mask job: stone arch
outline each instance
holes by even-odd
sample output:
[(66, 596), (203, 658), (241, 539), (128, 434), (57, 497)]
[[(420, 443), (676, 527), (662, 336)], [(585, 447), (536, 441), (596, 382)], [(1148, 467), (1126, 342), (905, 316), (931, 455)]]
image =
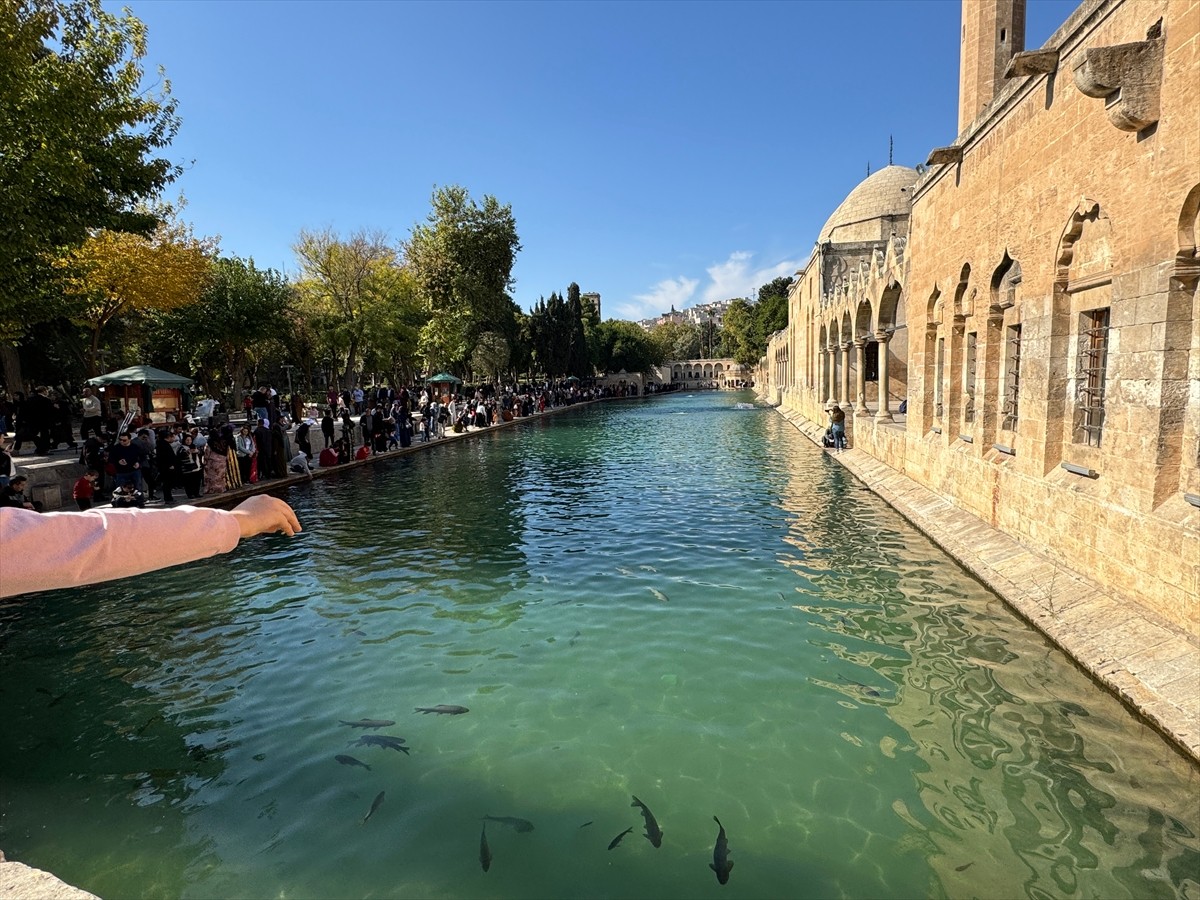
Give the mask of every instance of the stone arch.
[[(1200, 346), (1200, 234), (1200, 182), (1188, 192), (1182, 205), (1178, 227), (1178, 247), (1174, 269), (1168, 293), (1168, 331), (1180, 335), (1180, 340), (1168, 346), (1164, 367), (1164, 377), (1170, 372), (1178, 393), (1186, 398), (1196, 375), (1195, 364), (1187, 361), (1183, 356), (1190, 348), (1182, 346), (1182, 335), (1189, 334), (1191, 346)], [(1179, 476), (1172, 482), (1156, 485), (1156, 503), (1181, 487), (1187, 492), (1200, 494), (1200, 407), (1193, 401), (1186, 404), (1182, 415), (1180, 442), (1185, 449), (1180, 453), (1181, 461)]]
[(1020, 351), (1021, 346), (1020, 315), (1017, 305), (1018, 291), (1022, 278), (1020, 262), (1014, 259), (1006, 249), (991, 278), (983, 354), (983, 378), (980, 420), (985, 450), (997, 440), (1000, 430), (1015, 431), (1019, 405)]
[[(957, 429), (963, 420), (964, 410), (968, 421), (973, 421), (973, 403), (970, 392), (964, 389), (964, 385), (967, 375), (967, 331), (966, 320), (974, 315), (974, 299), (978, 290), (971, 284), (972, 267), (968, 261), (962, 265), (955, 290), (952, 311), (953, 319), (939, 336), (938, 350), (941, 373), (938, 378), (941, 388), (944, 427)], [(959, 432), (951, 431), (952, 436)]]
[(857, 305), (854, 311), (854, 320), (853, 335), (856, 339), (865, 337), (873, 332), (873, 311), (870, 302), (864, 298)]
[(1012, 307), (1016, 304), (1017, 291), (1022, 279), (1022, 275), (1020, 263), (1012, 258), (1006, 248), (1001, 262), (993, 274), (990, 287), (990, 310), (995, 311), (1002, 311)]
[(1197, 239), (1200, 234), (1200, 184), (1196, 184), (1191, 190), (1185, 199), (1181, 212), (1178, 227), (1178, 248), (1174, 276), (1180, 280), (1185, 287), (1194, 289), (1200, 279), (1200, 246)]
[(937, 425), (941, 414), (938, 408), (938, 399), (940, 395), (940, 388), (938, 380), (938, 343), (942, 327), (943, 309), (942, 293), (939, 286), (935, 284), (926, 303), (926, 315), (922, 372), (921, 411), (921, 419), (917, 426), (922, 434)]
[(1047, 374), (1045, 383), (1046, 433), (1042, 471), (1047, 474), (1063, 460), (1065, 445), (1072, 433), (1075, 402), (1072, 398), (1071, 384), (1074, 374), (1070, 365), (1070, 351), (1074, 320), (1071, 313), (1085, 309), (1107, 307), (1111, 301), (1111, 284), (1114, 259), (1113, 226), (1107, 214), (1098, 201), (1083, 196), (1069, 216), (1060, 238), (1056, 253), (1048, 354), (1045, 362)]
[(1079, 203), (1069, 218), (1059, 242), (1055, 274), (1055, 286), (1065, 288), (1071, 285), (1091, 281), (1112, 270), (1112, 229), (1110, 220), (1098, 202), (1085, 197)]
[(973, 309), (968, 308), (974, 296), (974, 292), (968, 293), (970, 286), (971, 267), (969, 263), (965, 263), (961, 269), (954, 297), (954, 314), (957, 319), (972, 315)]
[[(878, 385), (880, 396), (884, 394), (904, 399), (908, 394), (909, 345), (905, 309), (902, 299), (903, 288), (897, 280), (890, 280), (880, 296), (877, 312), (875, 343), (868, 346), (868, 353), (874, 353), (876, 358), (874, 369), (879, 379)], [(878, 340), (879, 334), (887, 337), (886, 343), (879, 345)], [(887, 359), (883, 360), (880, 354), (887, 354)], [(885, 376), (887, 384), (882, 383)]]

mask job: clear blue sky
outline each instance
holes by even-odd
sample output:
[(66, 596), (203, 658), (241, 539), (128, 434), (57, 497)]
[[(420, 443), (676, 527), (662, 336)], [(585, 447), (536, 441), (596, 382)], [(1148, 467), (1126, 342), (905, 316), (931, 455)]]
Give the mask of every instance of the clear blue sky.
[[(752, 295), (758, 286), (804, 262), (826, 217), (861, 179), (886, 164), (891, 134), (896, 164), (915, 165), (956, 136), (960, 6), (956, 0), (803, 2), (297, 2), (246, 0), (125, 0), (148, 27), (148, 63), (165, 67), (184, 123), (170, 155), (188, 168), (176, 186), (189, 200), (184, 216), (200, 235), (221, 235), (221, 251), (295, 274), (292, 245), (300, 228), (380, 229), (399, 242), (428, 214), (434, 185), (461, 184), (477, 199), (488, 193), (512, 206), (523, 248), (514, 267), (516, 301), (524, 308), (573, 282), (602, 295), (604, 317), (636, 319), (705, 301)], [(1040, 47), (1077, 5), (1073, 0), (1029, 0), (1026, 47)]]

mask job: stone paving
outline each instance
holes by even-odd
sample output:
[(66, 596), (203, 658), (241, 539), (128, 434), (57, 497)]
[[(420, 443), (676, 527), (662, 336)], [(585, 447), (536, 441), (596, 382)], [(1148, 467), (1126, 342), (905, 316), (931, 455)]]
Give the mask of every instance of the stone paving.
[[(1084, 670), (1194, 762), (1200, 764), (1200, 645), (1187, 633), (1151, 611), (1022, 544), (865, 453), (852, 449), (830, 455), (1001, 597), (1019, 615), (1042, 632)], [(797, 414), (778, 410), (797, 429), (820, 446), (825, 428)]]
[(67, 884), (51, 874), (28, 866), (18, 862), (6, 861), (0, 852), (0, 900), (97, 900), (95, 895)]

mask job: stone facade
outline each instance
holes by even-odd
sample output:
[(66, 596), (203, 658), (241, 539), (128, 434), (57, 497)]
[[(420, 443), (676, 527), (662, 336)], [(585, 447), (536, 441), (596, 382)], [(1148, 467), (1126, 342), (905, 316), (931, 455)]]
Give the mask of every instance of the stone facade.
[[(1200, 253), (1200, 0), (1086, 0), (1040, 50), (1024, 52), (1022, 0), (964, 0), (959, 134), (953, 146), (934, 150), (923, 173), (890, 166), (853, 190), (861, 233), (844, 242), (827, 229), (790, 289), (788, 328), (773, 336), (757, 376), (764, 394), (790, 412), (822, 422), (832, 401), (846, 408), (851, 444), (1000, 530), (1157, 612), (1200, 638)], [(861, 192), (886, 171), (894, 194), (911, 178), (907, 216), (890, 197), (863, 206)]]
[(669, 360), (653, 368), (650, 374), (650, 380), (660, 385), (674, 385), (683, 389), (735, 388), (752, 379), (753, 374), (749, 368), (740, 364), (732, 358)]

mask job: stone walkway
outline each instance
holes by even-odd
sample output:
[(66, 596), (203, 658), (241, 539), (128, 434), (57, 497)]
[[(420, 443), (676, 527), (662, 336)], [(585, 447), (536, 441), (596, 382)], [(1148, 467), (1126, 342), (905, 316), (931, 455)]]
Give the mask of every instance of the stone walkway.
[(95, 895), (69, 885), (51, 874), (25, 865), (18, 862), (6, 861), (0, 852), (0, 900), (98, 900)]
[[(830, 455), (1006, 601), (1015, 612), (1043, 633), (1104, 687), (1109, 690), (1194, 762), (1200, 764), (1200, 645), (1179, 628), (1126, 597), (1117, 594), (1020, 543), (867, 454), (853, 449)], [(820, 446), (825, 428), (797, 414), (777, 410), (800, 431)]]

